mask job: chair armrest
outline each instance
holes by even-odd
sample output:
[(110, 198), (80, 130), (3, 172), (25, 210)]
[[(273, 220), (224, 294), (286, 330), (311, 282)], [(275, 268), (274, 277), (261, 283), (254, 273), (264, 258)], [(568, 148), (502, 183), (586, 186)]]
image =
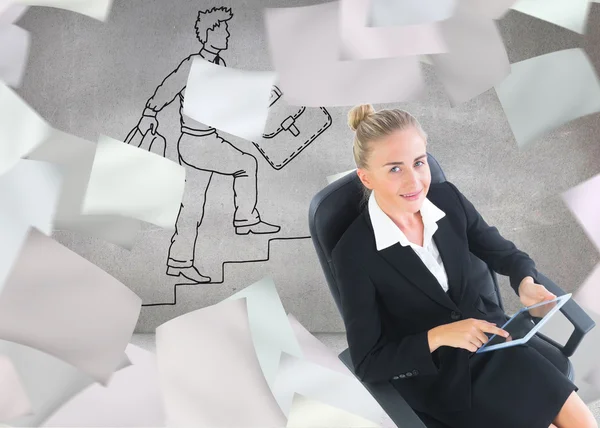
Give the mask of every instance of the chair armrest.
[[(426, 426), (390, 382), (385, 382), (371, 383), (361, 382), (363, 385), (397, 426), (403, 428), (427, 428)], [(348, 348), (339, 355), (339, 358), (354, 375), (354, 369)]]
[[(538, 333), (540, 337), (556, 347), (567, 357), (571, 357), (574, 353), (584, 337), (596, 324), (588, 314), (571, 298), (560, 310), (574, 327), (574, 330), (564, 347), (548, 337)], [(542, 284), (552, 293), (558, 296), (565, 295), (565, 291), (544, 275), (539, 272), (538, 279), (538, 283)]]

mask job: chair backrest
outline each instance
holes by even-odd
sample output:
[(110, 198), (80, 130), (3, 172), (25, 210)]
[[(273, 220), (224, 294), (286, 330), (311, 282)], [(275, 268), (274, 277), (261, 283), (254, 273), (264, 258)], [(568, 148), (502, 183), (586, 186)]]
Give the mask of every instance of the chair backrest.
[[(363, 201), (363, 186), (356, 173), (352, 172), (328, 185), (314, 196), (311, 202), (309, 210), (309, 230), (323, 271), (331, 293), (337, 306), (341, 313), (340, 295), (331, 262), (331, 253), (344, 233), (366, 206)], [(471, 273), (477, 283), (481, 285), (481, 294), (495, 302), (504, 310), (495, 273), (480, 259), (471, 254)], [(431, 171), (432, 183), (440, 183), (446, 181), (446, 177), (436, 159), (428, 152), (428, 161)]]

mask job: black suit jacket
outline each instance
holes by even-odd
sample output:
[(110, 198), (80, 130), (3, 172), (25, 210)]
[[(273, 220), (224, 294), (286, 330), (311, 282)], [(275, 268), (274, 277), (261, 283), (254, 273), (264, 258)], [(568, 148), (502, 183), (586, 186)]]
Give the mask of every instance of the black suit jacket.
[(438, 248), (448, 276), (449, 292), (445, 292), (411, 247), (402, 247), (399, 243), (378, 252), (367, 207), (344, 234), (332, 252), (332, 259), (340, 293), (343, 319), (345, 324), (350, 353), (357, 376), (365, 382), (391, 381), (412, 408), (425, 412), (433, 410), (456, 411), (470, 408), (471, 381), (469, 362), (470, 351), (444, 346), (430, 353), (427, 331), (437, 326), (469, 318), (485, 319), (501, 325), (507, 318), (499, 306), (480, 295), (480, 288), (471, 271), (470, 252), (489, 264), (497, 273), (509, 276), (511, 285), (517, 293), (521, 280), (526, 276), (532, 276), (536, 282), (538, 274), (530, 257), (501, 236), (496, 228), (488, 225), (470, 202), (449, 182), (431, 184), (427, 198), (445, 213), (433, 238)]

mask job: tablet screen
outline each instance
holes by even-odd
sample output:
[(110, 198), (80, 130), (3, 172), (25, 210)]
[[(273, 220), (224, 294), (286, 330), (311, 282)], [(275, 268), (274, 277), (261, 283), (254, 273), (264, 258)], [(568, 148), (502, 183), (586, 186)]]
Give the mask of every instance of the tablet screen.
[(540, 303), (527, 308), (522, 309), (502, 327), (510, 336), (506, 338), (496, 335), (489, 334), (487, 335), (492, 338), (484, 345), (487, 347), (524, 338), (536, 325), (543, 317), (552, 311), (559, 303), (558, 298), (550, 301)]

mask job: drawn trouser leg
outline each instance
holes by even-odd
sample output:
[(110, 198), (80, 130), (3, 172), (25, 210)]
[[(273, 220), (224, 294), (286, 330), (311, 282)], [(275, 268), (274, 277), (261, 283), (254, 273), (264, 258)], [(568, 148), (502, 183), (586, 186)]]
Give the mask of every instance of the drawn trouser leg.
[(179, 145), (180, 155), (184, 163), (196, 168), (221, 174), (233, 176), (233, 185), (235, 212), (233, 224), (238, 234), (258, 233), (256, 234), (277, 233), (281, 228), (261, 221), (260, 215), (256, 207), (257, 203), (257, 174), (258, 164), (255, 157), (240, 150), (222, 138), (216, 132), (205, 136), (181, 139)]
[[(167, 264), (167, 274), (173, 276), (182, 276), (196, 283), (210, 282), (210, 278), (201, 274), (194, 265), (195, 247), (198, 234), (198, 229), (203, 220), (206, 195), (212, 176), (212, 172), (196, 169), (187, 165), (180, 159), (180, 163), (186, 168), (186, 188), (180, 208), (170, 246)], [(198, 138), (183, 133), (178, 144), (184, 139), (191, 138)]]

